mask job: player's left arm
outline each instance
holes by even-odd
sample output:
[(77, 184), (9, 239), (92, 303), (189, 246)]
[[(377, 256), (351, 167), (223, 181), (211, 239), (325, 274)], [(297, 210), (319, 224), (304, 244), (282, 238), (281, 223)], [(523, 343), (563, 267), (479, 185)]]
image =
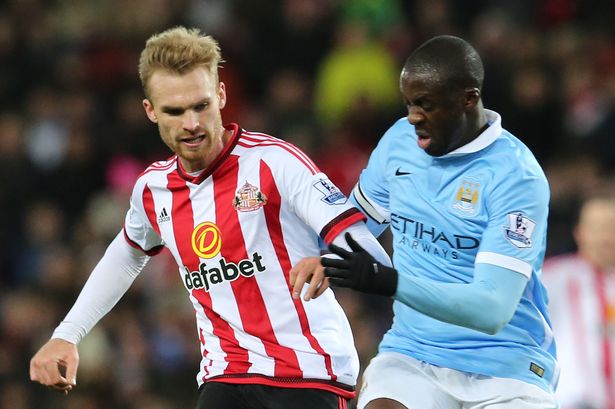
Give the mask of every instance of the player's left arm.
[[(292, 287), (292, 294), (293, 298), (298, 299), (305, 283), (309, 283), (308, 288), (304, 291), (303, 300), (308, 301), (321, 295), (329, 286), (329, 282), (324, 273), (324, 268), (321, 263), (321, 257), (306, 257), (293, 266), (290, 272), (290, 284)], [(359, 222), (350, 226), (344, 230), (333, 240), (333, 244), (350, 251), (350, 249), (344, 240), (345, 234), (352, 234), (360, 245), (364, 247), (370, 254), (374, 254), (377, 261), (383, 265), (388, 267), (392, 266), (391, 260), (385, 250), (367, 228), (363, 222)], [(321, 256), (326, 258), (338, 256), (331, 253)]]
[(441, 321), (477, 330), (489, 334), (494, 334), (498, 332), (511, 320), (528, 281), (527, 277), (516, 271), (501, 267), (487, 264), (476, 264), (474, 272), (474, 280), (469, 283), (443, 283), (405, 275), (400, 277), (394, 298), (424, 314)]
[(497, 189), (491, 192), (493, 199), (489, 204), (489, 212), (492, 216), (482, 238), (480, 248), (476, 258), (473, 281), (466, 283), (445, 283), (418, 277), (411, 271), (400, 274), (393, 268), (381, 265), (351, 237), (347, 236), (351, 252), (333, 245), (329, 248), (340, 256), (341, 260), (322, 259), (322, 264), (326, 267), (325, 274), (333, 285), (348, 287), (365, 292), (389, 296), (427, 315), (442, 321), (478, 330), (493, 335), (511, 320), (532, 272), (539, 269), (543, 258), (549, 195), (549, 190), (544, 176), (539, 169), (516, 178), (503, 176), (501, 183), (495, 184)]
[(469, 283), (444, 283), (408, 275), (399, 275), (396, 269), (382, 264), (375, 259), (348, 234), (346, 239), (352, 252), (332, 244), (330, 250), (342, 259), (323, 258), (321, 262), (325, 267), (325, 275), (334, 286), (346, 287), (367, 293), (390, 296), (416, 310), (441, 321), (470, 328), (490, 334), (496, 334), (512, 317), (528, 280), (526, 276), (516, 271), (488, 264), (476, 264), (473, 281)]

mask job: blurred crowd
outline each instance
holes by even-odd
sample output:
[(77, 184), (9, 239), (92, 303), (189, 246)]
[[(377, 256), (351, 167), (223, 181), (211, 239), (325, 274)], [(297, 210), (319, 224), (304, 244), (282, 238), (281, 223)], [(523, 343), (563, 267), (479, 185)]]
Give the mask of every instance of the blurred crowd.
[[(0, 2), (0, 307), (0, 409), (60, 408), (81, 409), (162, 409), (195, 407), (197, 394), (195, 376), (199, 360), (194, 315), (169, 252), (153, 258), (127, 294), (80, 345), (81, 361), (77, 389), (67, 398), (28, 381), (29, 360), (63, 318), (109, 241), (121, 230), (133, 181), (148, 164), (171, 155), (144, 114), (137, 65), (139, 53), (149, 35), (178, 24), (197, 27), (220, 40), (224, 62), (221, 72), (229, 100), (222, 117), (249, 130), (262, 131), (295, 143), (310, 155), (344, 192), (349, 192), (379, 137), (394, 120), (406, 114), (398, 90), (398, 74), (411, 49), (438, 33), (459, 35), (474, 45), (483, 57), (486, 73), (483, 95), (485, 106), (500, 113), (505, 127), (530, 146), (547, 172), (552, 191), (548, 257), (576, 249), (571, 234), (576, 207), (588, 193), (608, 185), (615, 189), (615, 81), (614, 2), (607, 0), (480, 0), (468, 2), (449, 0), (87, 0), (5, 0)], [(351, 320), (363, 368), (376, 351), (377, 343), (390, 321), (389, 301), (344, 291), (336, 292)]]

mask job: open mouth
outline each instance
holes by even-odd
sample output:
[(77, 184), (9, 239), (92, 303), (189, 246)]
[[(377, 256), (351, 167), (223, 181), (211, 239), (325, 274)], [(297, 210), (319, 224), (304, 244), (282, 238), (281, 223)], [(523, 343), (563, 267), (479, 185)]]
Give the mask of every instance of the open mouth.
[(181, 139), (181, 142), (186, 145), (190, 147), (196, 147), (202, 143), (205, 138), (205, 134), (201, 134), (199, 135), (195, 135), (184, 138)]
[(418, 137), (417, 142), (420, 148), (425, 149), (430, 145), (431, 141), (431, 137), (426, 132), (422, 131), (418, 131), (416, 132)]

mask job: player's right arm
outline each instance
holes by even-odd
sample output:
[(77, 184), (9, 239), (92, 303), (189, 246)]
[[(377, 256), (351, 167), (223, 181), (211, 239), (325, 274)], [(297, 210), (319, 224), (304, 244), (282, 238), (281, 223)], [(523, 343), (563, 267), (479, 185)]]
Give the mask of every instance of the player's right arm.
[(76, 385), (76, 377), (79, 358), (77, 350), (77, 345), (81, 340), (106, 313), (108, 313), (124, 294), (149, 260), (149, 256), (129, 245), (121, 232), (111, 243), (104, 255), (92, 272), (75, 303), (63, 321), (55, 330), (50, 340), (35, 354), (30, 363), (30, 379), (66, 394)]
[(391, 139), (397, 135), (396, 127), (399, 125), (396, 123), (383, 136), (376, 147), (371, 154), (367, 166), (361, 173), (358, 181), (351, 193), (349, 198), (350, 202), (364, 214), (367, 218), (366, 223), (368, 229), (375, 237), (379, 237), (390, 225), (389, 194), (389, 182), (386, 176), (387, 174), (388, 152)]

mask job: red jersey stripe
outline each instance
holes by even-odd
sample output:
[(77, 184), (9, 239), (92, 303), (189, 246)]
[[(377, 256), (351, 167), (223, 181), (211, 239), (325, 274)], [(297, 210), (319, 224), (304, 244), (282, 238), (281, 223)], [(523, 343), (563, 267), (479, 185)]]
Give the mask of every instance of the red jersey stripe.
[(353, 208), (345, 211), (325, 226), (322, 230), (320, 235), (327, 246), (344, 230), (350, 226), (360, 221), (365, 221), (366, 219), (365, 215), (355, 208)]
[(139, 176), (140, 177), (152, 171), (164, 171), (169, 169), (175, 165), (177, 161), (177, 156), (175, 156), (170, 158), (165, 162), (156, 162), (152, 164), (142, 172)]
[[(172, 194), (172, 217), (174, 221), (173, 227), (176, 246), (185, 267), (191, 271), (199, 271), (200, 265), (200, 258), (193, 252), (191, 244), (191, 238), (194, 227), (194, 220), (192, 204), (190, 197), (190, 191), (184, 179), (179, 176), (177, 172), (173, 172), (168, 175), (168, 187)], [(233, 331), (229, 324), (217, 313), (213, 311), (211, 297), (202, 289), (193, 289), (192, 294), (199, 302), (212, 325), (214, 335), (220, 339), (221, 348), (226, 354), (227, 366), (225, 371), (231, 373), (246, 372), (250, 365), (248, 361), (248, 352), (240, 347)], [(206, 349), (204, 355), (208, 355)]]
[(301, 162), (309, 169), (312, 174), (316, 174), (321, 172), (311, 164), (299, 156), (294, 152), (287, 146), (278, 143), (274, 143), (264, 142), (257, 145), (251, 145), (243, 143), (240, 141), (237, 145), (247, 148), (252, 148), (258, 146), (260, 147), (265, 146), (278, 146), (294, 155)]
[(244, 131), (242, 135), (246, 140), (257, 141), (263, 141), (276, 142), (286, 146), (293, 150), (296, 154), (300, 156), (306, 161), (311, 164), (313, 168), (317, 170), (316, 174), (319, 172), (318, 168), (309, 156), (307, 155), (300, 149), (294, 145), (281, 139), (265, 134), (261, 133)]
[(143, 249), (143, 248), (129, 237), (126, 231), (126, 229), (124, 226), (123, 231), (124, 237), (128, 244), (134, 248), (139, 250), (143, 252), (149, 256), (153, 256), (159, 254), (164, 248), (164, 246), (157, 246), (152, 248), (148, 250)]
[[(275, 334), (262, 294), (255, 277), (253, 276), (231, 282), (231, 287), (235, 296), (243, 328), (246, 333), (258, 336), (262, 341), (267, 355), (275, 360), (274, 377), (303, 377), (295, 352), (290, 348), (280, 345)], [(214, 195), (216, 202), (216, 223), (220, 229), (222, 238), (222, 246), (221, 253), (226, 260), (230, 260), (234, 262), (253, 257), (247, 254), (246, 247), (237, 212), (232, 205), (236, 193), (235, 190), (238, 185), (238, 173), (239, 169), (238, 156), (232, 155), (227, 160), (219, 172), (214, 172), (213, 176), (214, 186)]]
[(160, 235), (160, 230), (157, 221), (155, 209), (155, 204), (153, 200), (153, 196), (149, 186), (146, 185), (143, 192), (143, 206), (145, 210), (147, 216), (150, 223), (158, 235)]
[[(240, 145), (248, 148), (256, 146), (279, 146), (291, 153), (307, 166), (313, 174), (320, 173), (319, 169), (313, 161), (301, 150), (295, 146), (285, 141), (263, 134), (252, 133), (244, 131), (239, 142)], [(246, 143), (245, 141), (255, 142), (254, 144)]]
[[(285, 244), (280, 219), (281, 197), (276, 185), (270, 168), (261, 160), (260, 167), (260, 172), (261, 188), (268, 192), (268, 203), (264, 208), (267, 227), (270, 236), (278, 259), (283, 270), (288, 289), (290, 296), (291, 288), (289, 278), (289, 274), (292, 267), (289, 254)], [(293, 299), (297, 315), (301, 326), (302, 332), (308, 341), (311, 347), (319, 354), (324, 357), (327, 372), (333, 382), (338, 378), (333, 372), (330, 355), (325, 352), (311, 332), (308, 319), (301, 300)]]

